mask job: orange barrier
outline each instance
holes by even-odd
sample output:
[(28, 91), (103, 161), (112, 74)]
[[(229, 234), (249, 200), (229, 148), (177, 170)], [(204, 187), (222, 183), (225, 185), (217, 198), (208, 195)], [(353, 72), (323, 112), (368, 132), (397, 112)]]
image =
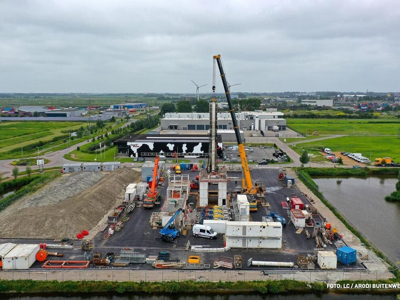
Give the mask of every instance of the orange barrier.
[(88, 268), (90, 263), (90, 261), (51, 261), (49, 260), (45, 262), (42, 267), (45, 268), (63, 268), (67, 269), (68, 268), (73, 269), (84, 268)]

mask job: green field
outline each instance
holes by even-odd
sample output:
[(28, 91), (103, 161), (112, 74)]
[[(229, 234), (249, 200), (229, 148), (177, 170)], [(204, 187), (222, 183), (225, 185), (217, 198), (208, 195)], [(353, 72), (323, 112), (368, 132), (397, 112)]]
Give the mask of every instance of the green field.
[(48, 141), (55, 137), (67, 134), (69, 130), (75, 131), (85, 123), (75, 122), (2, 122), (0, 125), (0, 153), (4, 153), (13, 149), (40, 141)]
[(391, 120), (367, 120), (359, 119), (355, 120), (329, 119), (287, 119), (287, 126), (297, 132), (307, 135), (311, 135), (315, 130), (321, 135), (342, 135), (365, 136), (365, 135), (372, 136), (393, 135), (397, 136), (400, 128), (400, 121), (395, 119)]
[[(391, 120), (353, 120), (303, 119), (288, 119), (287, 123), (290, 128), (296, 131), (307, 135), (309, 142), (296, 144), (292, 147), (296, 152), (300, 154), (305, 150), (312, 155), (311, 159), (312, 163), (326, 160), (320, 153), (322, 147), (326, 147), (335, 152), (342, 152), (361, 153), (372, 161), (378, 157), (392, 157), (396, 162), (400, 162), (400, 141), (399, 137), (400, 121), (395, 119)], [(344, 137), (340, 137), (322, 140), (314, 140), (318, 138), (331, 135), (345, 135)], [(287, 138), (285, 143), (295, 143), (306, 139), (302, 139)], [(310, 136), (313, 131), (318, 131), (319, 136)]]

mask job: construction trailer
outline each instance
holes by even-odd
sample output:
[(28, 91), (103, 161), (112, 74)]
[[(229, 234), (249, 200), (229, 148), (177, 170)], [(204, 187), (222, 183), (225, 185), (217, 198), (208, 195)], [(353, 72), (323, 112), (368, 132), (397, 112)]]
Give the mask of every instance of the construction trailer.
[(82, 171), (85, 172), (100, 172), (102, 170), (101, 163), (83, 163), (83, 166)]
[(279, 222), (242, 222), (228, 221), (226, 224), (226, 231), (225, 235), (226, 241), (226, 247), (237, 248), (247, 248), (280, 249), (282, 248), (282, 224)]
[(82, 163), (75, 163), (71, 164), (64, 164), (62, 168), (62, 173), (70, 173), (81, 172), (82, 170)]
[(102, 166), (102, 171), (113, 171), (119, 169), (121, 166), (120, 162), (103, 162), (101, 166)]
[(238, 194), (236, 198), (236, 202), (238, 211), (238, 218), (236, 215), (236, 220), (239, 221), (249, 221), (250, 219), (250, 203), (249, 203), (247, 195), (242, 194)]
[(4, 257), (17, 245), (13, 243), (3, 243), (5, 244), (0, 244), (0, 269), (2, 268), (3, 262)]
[(36, 260), (36, 255), (40, 248), (39, 244), (18, 244), (8, 253), (5, 256), (2, 261), (4, 270), (20, 270), (29, 269)]
[(226, 225), (227, 221), (225, 220), (205, 220), (204, 219), (203, 224), (209, 226), (216, 232), (220, 234), (225, 234), (226, 230)]

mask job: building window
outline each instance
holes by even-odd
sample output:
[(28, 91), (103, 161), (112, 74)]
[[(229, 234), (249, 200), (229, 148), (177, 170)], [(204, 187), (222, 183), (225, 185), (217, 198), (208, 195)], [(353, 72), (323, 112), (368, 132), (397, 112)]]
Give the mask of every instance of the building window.
[(205, 129), (208, 130), (209, 130), (210, 126), (211, 125), (205, 125)]
[(168, 129), (173, 130), (177, 130), (178, 129), (178, 125), (170, 125), (169, 124)]
[(196, 129), (195, 125), (188, 125), (188, 130), (195, 130)]
[(227, 129), (227, 125), (222, 125), (222, 129)]
[(205, 126), (203, 125), (197, 125), (197, 130), (204, 130)]

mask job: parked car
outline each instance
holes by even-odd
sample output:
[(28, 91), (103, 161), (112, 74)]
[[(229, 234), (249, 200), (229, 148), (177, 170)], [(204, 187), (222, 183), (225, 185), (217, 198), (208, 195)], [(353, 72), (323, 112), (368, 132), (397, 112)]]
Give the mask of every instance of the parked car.
[(268, 161), (264, 159), (260, 161), (257, 163), (260, 165), (268, 165)]
[(347, 152), (341, 152), (341, 155), (348, 156), (350, 154)]

